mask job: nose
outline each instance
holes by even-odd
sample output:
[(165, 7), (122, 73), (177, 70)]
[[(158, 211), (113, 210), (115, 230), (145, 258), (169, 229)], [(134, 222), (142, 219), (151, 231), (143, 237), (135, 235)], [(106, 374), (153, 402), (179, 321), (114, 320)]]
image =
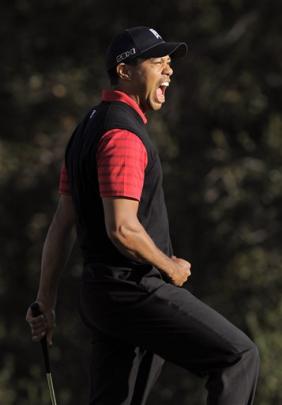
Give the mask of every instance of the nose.
[(169, 77), (172, 76), (173, 72), (173, 70), (170, 64), (170, 62), (166, 62), (164, 65), (164, 70), (163, 68), (164, 74), (165, 74), (169, 76)]

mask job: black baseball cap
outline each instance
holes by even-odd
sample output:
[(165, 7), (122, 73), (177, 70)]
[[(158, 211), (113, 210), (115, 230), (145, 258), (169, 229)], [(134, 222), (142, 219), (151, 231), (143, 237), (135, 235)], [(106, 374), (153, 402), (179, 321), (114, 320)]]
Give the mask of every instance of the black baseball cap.
[(136, 58), (141, 57), (145, 59), (149, 58), (158, 57), (169, 55), (173, 58), (181, 57), (187, 54), (187, 44), (183, 42), (166, 42), (157, 31), (152, 28), (141, 26), (126, 29), (114, 38), (106, 53), (106, 66), (108, 71), (110, 70), (122, 62), (128, 62)]

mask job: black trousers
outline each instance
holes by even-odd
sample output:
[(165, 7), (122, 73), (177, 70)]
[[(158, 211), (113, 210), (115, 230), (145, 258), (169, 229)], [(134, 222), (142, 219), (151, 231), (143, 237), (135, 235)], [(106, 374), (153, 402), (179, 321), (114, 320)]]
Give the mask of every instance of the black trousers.
[(81, 286), (81, 315), (86, 324), (93, 331), (93, 355), (91, 361), (91, 391), (89, 405), (144, 405), (165, 361), (170, 361), (198, 375), (207, 377), (208, 405), (253, 405), (259, 369), (259, 357), (257, 347), (247, 336), (218, 313), (198, 299), (186, 289), (177, 287), (166, 281), (157, 269), (141, 270), (134, 270), (126, 268), (111, 268), (102, 264), (85, 270)]

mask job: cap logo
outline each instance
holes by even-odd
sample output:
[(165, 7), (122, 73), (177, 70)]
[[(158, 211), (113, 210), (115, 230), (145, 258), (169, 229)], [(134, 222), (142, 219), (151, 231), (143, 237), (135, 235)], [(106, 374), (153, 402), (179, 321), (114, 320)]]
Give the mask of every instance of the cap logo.
[(162, 38), (158, 33), (157, 31), (151, 28), (152, 29), (149, 29), (152, 34), (158, 39), (162, 39)]
[(136, 50), (135, 48), (131, 48), (131, 49), (125, 52), (124, 52), (116, 57), (116, 62), (119, 63), (123, 60), (135, 54), (136, 54)]

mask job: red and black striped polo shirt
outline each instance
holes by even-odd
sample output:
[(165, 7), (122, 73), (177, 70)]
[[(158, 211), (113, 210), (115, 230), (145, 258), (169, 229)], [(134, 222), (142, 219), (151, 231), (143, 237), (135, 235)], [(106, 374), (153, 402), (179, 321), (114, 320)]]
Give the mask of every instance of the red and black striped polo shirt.
[[(121, 129), (112, 129), (103, 134), (98, 145), (96, 155), (100, 197), (113, 197), (118, 196), (132, 198), (140, 201), (144, 180), (144, 174), (148, 161), (146, 148), (139, 137), (135, 134), (127, 130)], [(103, 91), (102, 96), (102, 101), (119, 101), (125, 103), (133, 108), (141, 117), (145, 125), (147, 121), (146, 117), (136, 102), (126, 94), (120, 91), (112, 90), (114, 91)], [(59, 190), (60, 194), (70, 194), (68, 177), (65, 165), (61, 167)]]

